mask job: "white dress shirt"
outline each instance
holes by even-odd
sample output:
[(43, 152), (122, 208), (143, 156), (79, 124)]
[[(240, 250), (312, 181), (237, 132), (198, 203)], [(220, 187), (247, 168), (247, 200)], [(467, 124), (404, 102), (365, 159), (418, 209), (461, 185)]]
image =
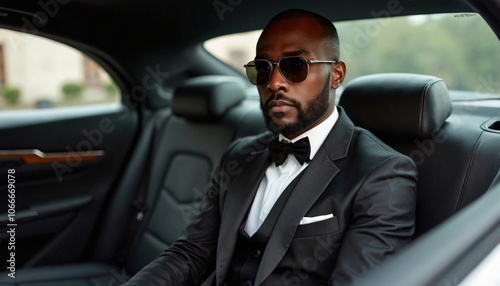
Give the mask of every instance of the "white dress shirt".
[[(257, 231), (264, 221), (281, 194), (286, 188), (310, 163), (299, 164), (294, 155), (289, 154), (287, 158), (283, 164), (279, 166), (273, 163), (269, 165), (258, 189), (250, 210), (245, 227), (246, 232), (250, 237)], [(325, 120), (313, 128), (305, 132), (290, 141), (283, 134), (279, 134), (279, 141), (283, 140), (293, 143), (305, 137), (309, 137), (311, 149), (310, 158), (313, 158), (321, 146), (335, 124), (339, 116), (336, 106), (331, 115)]]

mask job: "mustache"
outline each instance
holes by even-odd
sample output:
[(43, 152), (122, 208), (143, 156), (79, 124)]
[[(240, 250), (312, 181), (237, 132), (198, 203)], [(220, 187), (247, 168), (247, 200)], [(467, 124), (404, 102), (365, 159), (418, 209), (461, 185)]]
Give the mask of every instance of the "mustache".
[(264, 106), (267, 108), (269, 108), (269, 103), (274, 100), (284, 100), (293, 103), (296, 107), (300, 109), (301, 105), (301, 104), (298, 100), (288, 97), (281, 93), (274, 93), (265, 101)]

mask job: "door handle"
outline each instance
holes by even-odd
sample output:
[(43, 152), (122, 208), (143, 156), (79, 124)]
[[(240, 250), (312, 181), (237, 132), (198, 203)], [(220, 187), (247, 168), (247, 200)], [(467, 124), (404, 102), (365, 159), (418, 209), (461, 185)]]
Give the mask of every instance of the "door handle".
[(26, 164), (30, 165), (41, 164), (48, 164), (56, 162), (62, 163), (77, 158), (83, 161), (94, 161), (103, 156), (105, 151), (93, 151), (71, 152), (67, 152), (45, 153), (37, 149), (30, 149), (28, 150), (0, 150), (0, 159), (7, 159), (0, 162), (0, 167), (5, 167), (4, 165), (14, 164), (18, 164), (20, 159)]

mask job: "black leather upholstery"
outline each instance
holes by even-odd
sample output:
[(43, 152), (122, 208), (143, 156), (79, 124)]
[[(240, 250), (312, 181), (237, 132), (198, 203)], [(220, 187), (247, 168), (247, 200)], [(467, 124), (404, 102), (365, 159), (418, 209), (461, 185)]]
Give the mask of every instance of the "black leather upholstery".
[(192, 121), (174, 115), (162, 125), (157, 137), (158, 141), (155, 149), (146, 201), (149, 210), (142, 225), (141, 234), (130, 257), (127, 268), (132, 272), (136, 272), (174, 242), (180, 236), (192, 217), (197, 211), (199, 204), (207, 189), (211, 173), (217, 165), (225, 149), (233, 139), (234, 131), (216, 120), (213, 125), (198, 121)]
[(339, 103), (344, 108), (355, 124), (372, 131), (392, 147), (413, 159), (418, 168), (418, 179), (416, 221), (416, 237), (424, 233), (466, 206), (485, 192), (499, 168), (499, 158), (490, 154), (500, 154), (500, 134), (481, 129), (484, 119), (471, 116), (462, 117), (460, 111), (456, 111), (450, 117), (451, 101), (445, 85), (441, 79), (432, 76), (405, 74), (377, 74), (359, 78), (350, 82), (343, 93)]
[[(213, 76), (204, 76), (189, 80), (176, 88), (172, 102), (173, 115), (159, 125), (159, 129), (156, 134), (156, 141), (146, 201), (149, 210), (141, 227), (126, 266), (128, 271), (135, 273), (161, 253), (180, 236), (192, 217), (198, 211), (198, 205), (209, 187), (210, 177), (227, 147), (235, 138), (240, 132), (241, 127), (252, 110), (260, 112), (257, 104), (253, 109), (241, 102), (246, 95), (238, 78)], [(249, 131), (253, 133), (263, 127), (263, 119), (252, 124), (257, 127)]]
[(175, 115), (192, 120), (214, 120), (218, 119), (230, 109), (242, 101), (246, 96), (242, 84), (238, 78), (222, 76), (204, 76), (190, 79), (176, 88), (171, 104), (172, 111)]
[(432, 76), (409, 74), (376, 74), (357, 78), (350, 82), (342, 94), (339, 104), (347, 110), (349, 115), (354, 122), (370, 130), (381, 137), (389, 136), (393, 138), (398, 137), (406, 139), (416, 138), (420, 139), (431, 137), (433, 132), (439, 129), (450, 115), (452, 108), (451, 101), (445, 84), (442, 79)]

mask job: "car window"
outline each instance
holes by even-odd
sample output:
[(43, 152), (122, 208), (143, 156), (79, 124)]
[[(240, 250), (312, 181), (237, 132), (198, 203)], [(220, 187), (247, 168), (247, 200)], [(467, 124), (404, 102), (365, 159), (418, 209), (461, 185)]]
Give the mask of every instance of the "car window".
[[(355, 78), (363, 75), (388, 72), (425, 74), (437, 76), (443, 79), (450, 90), (465, 91), (470, 93), (454, 92), (452, 97), (456, 99), (462, 96), (476, 97), (500, 93), (500, 79), (498, 75), (498, 63), (500, 59), (498, 39), (479, 14), (467, 13), (465, 14), (441, 14), (429, 16), (419, 16), (383, 18), (335, 23), (339, 34), (341, 49), (341, 58), (347, 65), (346, 83)], [(240, 34), (225, 36), (207, 41), (204, 46), (211, 53), (244, 74), (243, 65), (255, 57), (255, 45), (261, 30)]]
[(93, 60), (77, 50), (57, 42), (36, 36), (4, 29), (0, 29), (0, 110), (14, 110), (83, 105), (120, 101), (120, 90), (103, 68)]

